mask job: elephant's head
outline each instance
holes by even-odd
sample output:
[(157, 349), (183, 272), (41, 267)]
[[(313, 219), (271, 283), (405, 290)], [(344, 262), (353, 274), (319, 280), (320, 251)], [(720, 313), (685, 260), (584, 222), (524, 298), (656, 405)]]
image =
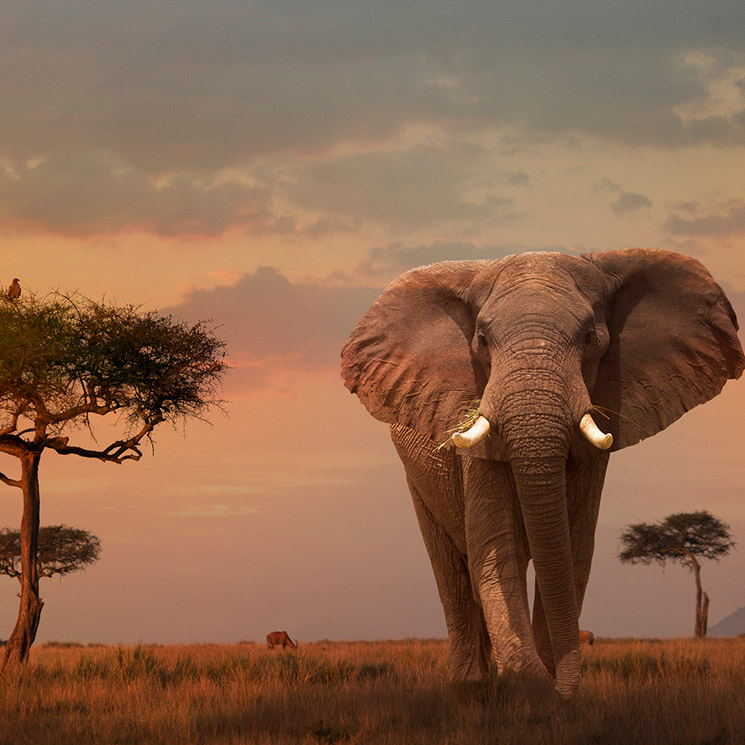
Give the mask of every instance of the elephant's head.
[(470, 407), (480, 416), (475, 426), (455, 439), (468, 455), (510, 461), (556, 660), (556, 679), (576, 677), (577, 618), (565, 491), (565, 464), (570, 453), (576, 458), (592, 457), (601, 448), (621, 449), (664, 429), (686, 411), (718, 394), (727, 379), (741, 376), (744, 364), (734, 312), (720, 288), (699, 261), (670, 252), (646, 249), (631, 249), (576, 256), (553, 253), (527, 253), (496, 260), (445, 262), (409, 271), (391, 284), (361, 320), (342, 352), (342, 373), (347, 387), (358, 395), (373, 416), (385, 422), (402, 424), (438, 442), (447, 442)]

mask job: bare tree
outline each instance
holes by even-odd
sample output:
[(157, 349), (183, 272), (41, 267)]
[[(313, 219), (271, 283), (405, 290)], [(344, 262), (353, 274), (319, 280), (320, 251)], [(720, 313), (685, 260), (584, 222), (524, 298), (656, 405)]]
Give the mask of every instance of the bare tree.
[(700, 562), (697, 557), (716, 560), (727, 555), (734, 545), (729, 532), (729, 526), (706, 511), (673, 514), (656, 523), (631, 524), (620, 536), (624, 549), (618, 554), (621, 562), (633, 564), (639, 563), (648, 564), (655, 562), (664, 565), (667, 561), (678, 562), (694, 573), (696, 586), (696, 608), (694, 636), (704, 638), (707, 632), (709, 599), (708, 594), (702, 591)]
[[(18, 620), (7, 644), (2, 669), (25, 662), (37, 631), (42, 605), (39, 595), (38, 549), (39, 545), (39, 462), (45, 450), (118, 464), (141, 459), (141, 447), (157, 425), (167, 421), (174, 424), (191, 417), (202, 418), (210, 406), (220, 404), (217, 394), (225, 369), (223, 344), (203, 322), (192, 325), (131, 306), (99, 303), (77, 295), (66, 296), (56, 292), (40, 300), (28, 293), (15, 301), (0, 297), (0, 451), (18, 459), (21, 473), (15, 478), (0, 472), (0, 481), (23, 493), (23, 511), (20, 529), (21, 551), (21, 597)], [(102, 446), (96, 438), (96, 422), (109, 418), (118, 426), (117, 436)]]

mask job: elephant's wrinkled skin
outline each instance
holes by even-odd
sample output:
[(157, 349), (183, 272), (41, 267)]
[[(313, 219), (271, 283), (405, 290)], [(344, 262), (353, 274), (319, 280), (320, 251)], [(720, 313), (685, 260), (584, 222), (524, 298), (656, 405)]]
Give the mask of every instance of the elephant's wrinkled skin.
[[(727, 379), (740, 377), (744, 364), (735, 315), (723, 292), (699, 262), (673, 252), (628, 248), (577, 257), (554, 253), (527, 253), (496, 260), (445, 262), (412, 270), (393, 282), (363, 317), (342, 351), (342, 374), (348, 389), (357, 394), (373, 416), (391, 425), (392, 438), (404, 465), (416, 512), (433, 568), (449, 631), (453, 680), (478, 679), (486, 674), (491, 653), (500, 665), (543, 678), (554, 677), (557, 690), (565, 697), (575, 692), (579, 677), (579, 616), (590, 569), (598, 508), (609, 452), (589, 443), (579, 431), (580, 420), (591, 411), (600, 429), (613, 435), (612, 451), (631, 445), (667, 427), (689, 409), (717, 395)], [(491, 434), (468, 450), (441, 446), (473, 405)], [(531, 622), (526, 586), (526, 567), (531, 558), (536, 571), (536, 598)], [(596, 430), (596, 444), (607, 447), (610, 440)]]

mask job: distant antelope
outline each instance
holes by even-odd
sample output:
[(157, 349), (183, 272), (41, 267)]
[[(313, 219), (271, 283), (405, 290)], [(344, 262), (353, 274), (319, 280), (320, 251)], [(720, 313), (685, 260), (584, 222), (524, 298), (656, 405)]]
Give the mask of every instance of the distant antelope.
[(586, 642), (589, 645), (593, 645), (594, 641), (594, 634), (590, 631), (584, 630), (580, 630), (579, 635), (579, 639), (580, 643)]
[(267, 642), (267, 648), (272, 649), (277, 646), (281, 646), (283, 648), (288, 647), (297, 648), (298, 644), (297, 641), (293, 643), (293, 642), (286, 631), (275, 631), (268, 634), (266, 638)]

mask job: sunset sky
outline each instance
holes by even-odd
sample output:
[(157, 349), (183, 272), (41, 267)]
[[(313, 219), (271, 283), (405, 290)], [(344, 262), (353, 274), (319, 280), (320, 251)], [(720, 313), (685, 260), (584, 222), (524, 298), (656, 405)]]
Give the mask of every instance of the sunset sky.
[[(0, 285), (19, 277), (24, 291), (68, 290), (173, 313), (187, 320), (210, 319), (229, 346), (226, 414), (214, 410), (210, 422), (157, 432), (155, 454), (120, 466), (47, 454), (41, 463), (42, 524), (64, 523), (90, 530), (102, 539), (102, 559), (84, 573), (42, 582), (43, 612), (38, 640), (120, 643), (259, 640), (276, 628), (302, 640), (446, 636), (443, 615), (400, 465), (386, 432), (343, 387), (338, 372), (339, 350), (358, 319), (389, 281), (410, 267), (445, 259), (492, 258), (523, 251), (550, 249), (574, 254), (639, 245), (668, 249), (699, 258), (726, 290), (742, 320), (745, 315), (745, 3), (720, 0), (649, 1), (371, 0), (0, 0)], [(695, 599), (693, 577), (680, 567), (622, 567), (617, 559), (619, 531), (630, 522), (657, 520), (672, 512), (707, 509), (730, 525), (740, 548), (718, 563), (703, 563), (711, 625), (745, 604), (745, 382), (740, 380), (654, 438), (612, 456), (598, 528), (596, 558), (580, 625), (602, 636), (692, 636)], [(17, 613), (16, 580), (0, 580), (0, 639), (9, 636)], [(18, 527), (21, 507), (19, 491), (0, 485), (0, 526)], [(14, 459), (0, 457), (0, 471), (14, 474)]]

